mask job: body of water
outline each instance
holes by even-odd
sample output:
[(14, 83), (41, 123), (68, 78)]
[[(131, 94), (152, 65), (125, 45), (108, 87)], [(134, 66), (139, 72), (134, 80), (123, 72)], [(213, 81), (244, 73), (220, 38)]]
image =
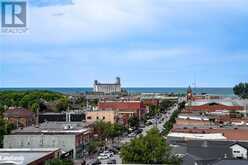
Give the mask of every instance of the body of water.
[[(188, 88), (173, 88), (161, 87), (153, 88), (145, 87), (147, 88), (139, 87), (140, 88), (134, 87), (126, 87), (128, 88), (123, 88), (125, 89), (130, 93), (172, 93), (179, 94), (186, 93), (187, 89)], [(46, 90), (68, 94), (83, 93), (88, 92), (92, 92), (93, 90), (93, 88), (87, 88), (81, 87), (83, 88), (0, 88), (0, 91), (7, 90), (19, 91), (32, 90)], [(215, 95), (230, 96), (234, 96), (233, 89), (231, 88), (193, 88), (193, 92), (198, 94), (205, 93)]]

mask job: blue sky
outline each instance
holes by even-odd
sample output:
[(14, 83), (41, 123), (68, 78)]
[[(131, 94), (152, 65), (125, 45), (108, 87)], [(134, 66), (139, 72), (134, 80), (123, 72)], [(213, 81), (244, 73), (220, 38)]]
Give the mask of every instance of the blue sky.
[(29, 33), (22, 35), (0, 35), (0, 87), (91, 87), (94, 79), (105, 82), (113, 82), (116, 76), (120, 76), (124, 87), (187, 87), (195, 82), (197, 87), (230, 87), (239, 82), (248, 81), (248, 0), (134, 0), (53, 0), (29, 0)]

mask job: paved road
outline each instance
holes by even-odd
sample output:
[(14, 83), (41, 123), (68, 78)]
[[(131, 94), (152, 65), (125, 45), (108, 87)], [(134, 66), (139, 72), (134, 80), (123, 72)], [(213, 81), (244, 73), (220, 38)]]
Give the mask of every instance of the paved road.
[[(164, 128), (163, 127), (163, 126), (170, 118), (173, 112), (177, 110), (178, 108), (177, 104), (176, 106), (172, 107), (166, 114), (162, 114), (161, 116), (157, 121), (157, 125), (155, 122), (154, 124), (149, 126), (145, 126), (145, 128), (143, 128), (143, 130), (142, 134), (145, 136), (149, 130), (155, 127), (157, 127), (158, 128), (160, 132), (162, 132)], [(128, 137), (124, 137), (120, 139), (121, 144), (124, 144), (131, 141), (134, 137), (132, 138)], [(122, 163), (120, 157), (120, 155), (116, 154), (118, 155), (114, 155), (113, 158), (114, 159), (118, 162), (115, 163), (120, 164)], [(107, 160), (103, 160), (102, 159), (101, 164), (107, 164), (107, 161), (110, 159), (105, 159)], [(164, 118), (164, 120), (161, 119)]]
[[(145, 128), (143, 128), (143, 130), (142, 135), (145, 136), (149, 130), (155, 127), (157, 127), (161, 133), (163, 131), (164, 127), (163, 127), (165, 123), (169, 120), (173, 112), (177, 110), (178, 108), (177, 104), (176, 106), (172, 107), (169, 111), (168, 110), (166, 114), (162, 114), (162, 115), (157, 121), (157, 125), (155, 122), (153, 125), (145, 126)], [(124, 144), (131, 141), (131, 139), (135, 138), (134, 137), (132, 138), (128, 137), (124, 137), (119, 141), (123, 144)], [(164, 120), (161, 119), (164, 118)], [(162, 122), (159, 122), (160, 121)]]

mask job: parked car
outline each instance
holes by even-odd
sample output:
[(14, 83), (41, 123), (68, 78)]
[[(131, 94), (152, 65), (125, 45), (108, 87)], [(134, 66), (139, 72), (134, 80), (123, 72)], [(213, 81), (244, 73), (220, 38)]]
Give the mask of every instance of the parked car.
[(137, 134), (139, 134), (143, 132), (143, 130), (141, 129), (136, 129), (135, 132)]
[(144, 124), (147, 126), (154, 124), (150, 121), (148, 121)]
[(109, 155), (100, 155), (96, 158), (99, 160), (102, 160), (110, 158), (107, 156)]
[(109, 151), (114, 153), (115, 154), (119, 153), (119, 149), (113, 147), (108, 149), (110, 150)]
[(93, 160), (87, 163), (87, 165), (97, 165), (101, 164), (101, 161), (98, 159), (94, 160)]
[(135, 132), (131, 132), (133, 133), (128, 134), (128, 137), (135, 137), (137, 134)]
[(116, 164), (116, 160), (115, 159), (111, 159), (107, 161), (107, 164)]

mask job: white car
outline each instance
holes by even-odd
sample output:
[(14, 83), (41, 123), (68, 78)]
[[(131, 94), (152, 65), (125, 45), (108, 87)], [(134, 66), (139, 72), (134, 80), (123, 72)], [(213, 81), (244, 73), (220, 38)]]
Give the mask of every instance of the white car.
[(128, 134), (128, 137), (135, 137), (137, 134), (135, 132), (131, 132), (133, 133)]
[(100, 160), (102, 160), (110, 158), (106, 155), (100, 155), (96, 158)]
[(103, 151), (103, 152), (99, 154), (98, 159), (106, 159), (110, 158), (114, 155), (113, 152), (107, 151)]

